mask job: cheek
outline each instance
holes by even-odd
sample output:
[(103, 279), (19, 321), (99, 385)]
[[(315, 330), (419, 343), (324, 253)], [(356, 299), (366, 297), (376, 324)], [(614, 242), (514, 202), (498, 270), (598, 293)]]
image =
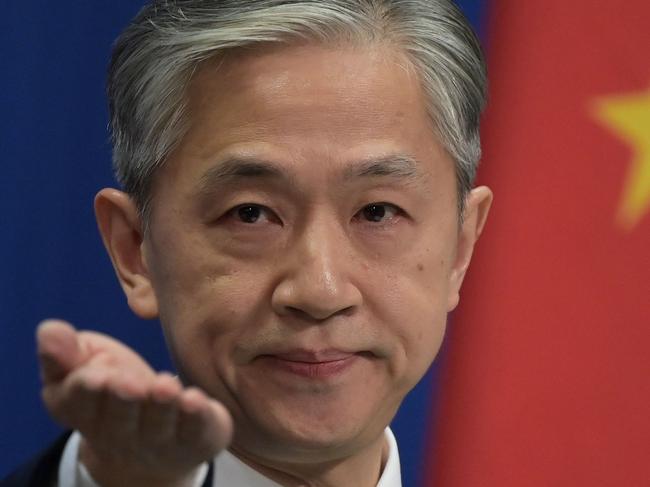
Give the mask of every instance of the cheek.
[(231, 366), (234, 359), (235, 346), (245, 334), (250, 333), (262, 322), (261, 318), (267, 305), (264, 271), (254, 272), (231, 265), (227, 262), (213, 262), (197, 259), (192, 262), (189, 258), (168, 263), (168, 267), (156, 278), (155, 287), (160, 304), (160, 317), (168, 347), (179, 370), (187, 380), (204, 388), (213, 394), (219, 394), (220, 382), (224, 377), (232, 375)]
[(394, 272), (383, 281), (387, 283), (383, 291), (376, 287), (374, 301), (378, 303), (378, 313), (387, 317), (386, 321), (390, 328), (388, 332), (393, 336), (392, 363), (392, 374), (404, 381), (406, 387), (411, 388), (426, 371), (436, 356), (443, 340), (447, 320), (446, 301), (448, 282), (448, 273), (446, 261), (440, 258), (432, 259), (426, 253), (417, 258), (403, 264), (398, 271)]

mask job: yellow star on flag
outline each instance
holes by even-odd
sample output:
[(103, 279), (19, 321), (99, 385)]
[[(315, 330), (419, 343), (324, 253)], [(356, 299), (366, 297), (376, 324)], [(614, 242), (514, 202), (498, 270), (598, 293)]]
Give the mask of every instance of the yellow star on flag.
[(605, 97), (596, 102), (596, 115), (606, 126), (632, 147), (633, 157), (626, 178), (622, 196), (617, 215), (617, 221), (627, 230), (632, 230), (650, 209), (650, 90), (646, 92)]

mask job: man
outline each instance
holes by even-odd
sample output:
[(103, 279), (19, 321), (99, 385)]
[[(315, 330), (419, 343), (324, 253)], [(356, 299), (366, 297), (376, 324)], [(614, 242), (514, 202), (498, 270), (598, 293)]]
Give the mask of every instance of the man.
[(116, 174), (125, 191), (104, 188), (96, 197), (95, 208), (100, 231), (131, 309), (143, 319), (159, 318), (180, 378), (153, 371), (134, 351), (104, 335), (77, 331), (64, 322), (44, 322), (37, 333), (45, 405), (56, 419), (76, 432), (35, 469), (43, 479), (53, 474), (60, 487), (111, 486), (400, 486), (397, 447), (388, 426), (406, 393), (418, 382), (435, 357), (443, 337), (447, 313), (456, 306), (463, 277), (490, 207), (491, 193), (486, 187), (471, 188), (480, 154), (478, 125), (485, 94), (484, 66), (477, 41), (459, 11), (448, 0), (179, 0), (154, 2), (145, 7), (117, 41), (108, 80)]

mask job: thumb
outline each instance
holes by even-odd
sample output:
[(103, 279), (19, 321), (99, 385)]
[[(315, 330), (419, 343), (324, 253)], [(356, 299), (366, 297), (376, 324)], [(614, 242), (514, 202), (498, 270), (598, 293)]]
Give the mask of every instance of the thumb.
[(37, 350), (40, 364), (41, 378), (44, 383), (57, 382), (61, 380), (80, 363), (86, 360), (76, 330), (66, 322), (58, 320), (46, 320), (39, 324), (36, 332)]

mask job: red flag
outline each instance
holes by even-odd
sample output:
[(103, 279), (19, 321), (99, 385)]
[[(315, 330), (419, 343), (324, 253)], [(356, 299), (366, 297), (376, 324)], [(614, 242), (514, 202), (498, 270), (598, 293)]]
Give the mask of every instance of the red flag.
[(644, 0), (613, 2), (586, 0), (493, 0), (488, 48), (492, 98), (484, 124), (484, 159), (480, 180), (493, 188), (496, 200), (461, 294), (461, 304), (451, 322), (433, 446), (430, 451), (428, 485), (438, 487), (547, 487), (551, 486), (650, 487), (650, 1)]

